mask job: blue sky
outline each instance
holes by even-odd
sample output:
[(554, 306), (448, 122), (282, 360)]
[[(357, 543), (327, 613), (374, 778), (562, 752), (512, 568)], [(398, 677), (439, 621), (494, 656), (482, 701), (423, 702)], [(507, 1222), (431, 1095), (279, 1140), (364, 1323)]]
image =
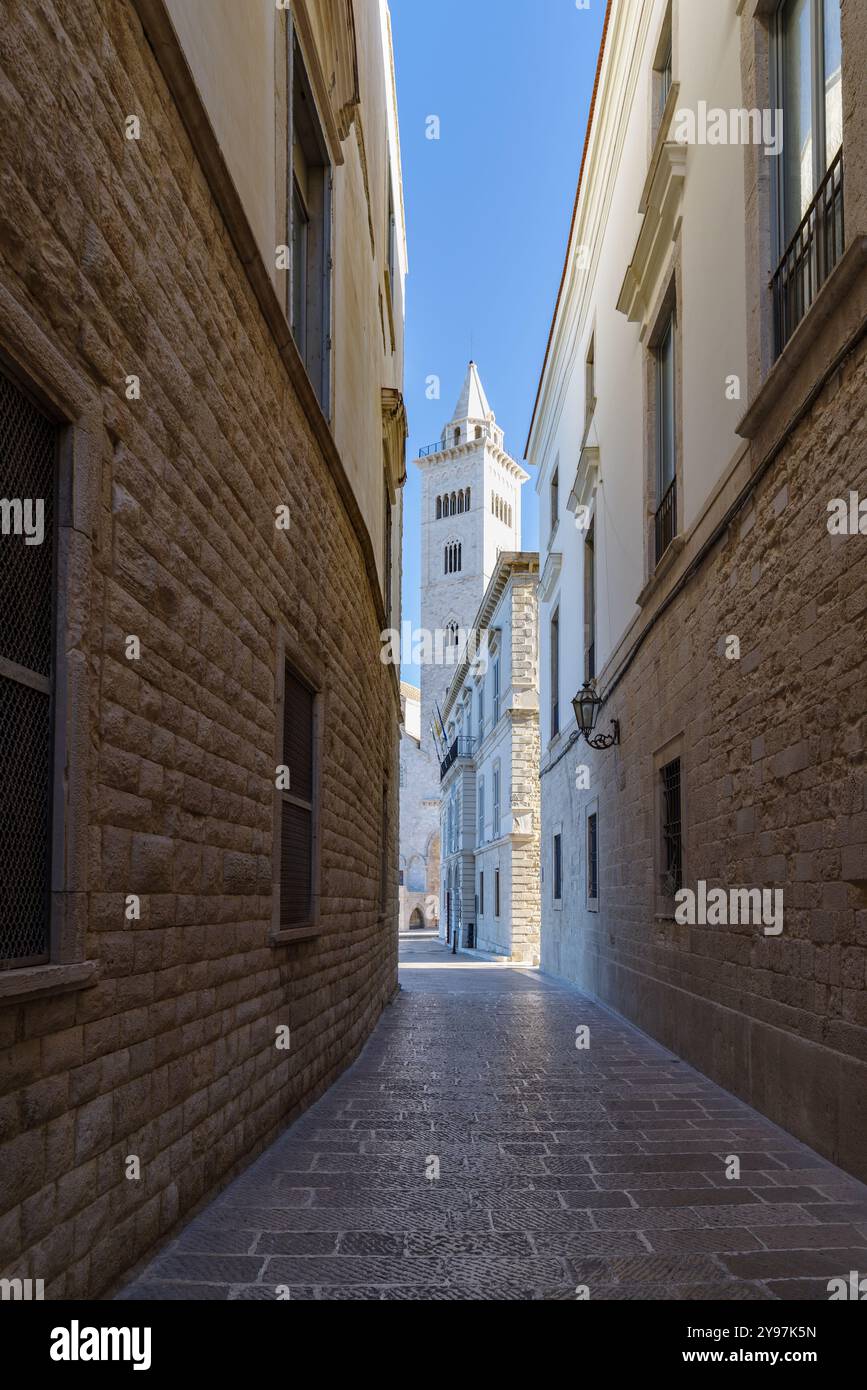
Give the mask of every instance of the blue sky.
[[(490, 404), (505, 431), (507, 450), (521, 462), (564, 256), (604, 15), (604, 0), (590, 0), (587, 10), (568, 0), (391, 0), (409, 249), (405, 389), (410, 428), (405, 504), (403, 618), (418, 626), (420, 618), (420, 476), (413, 464), (420, 447), (437, 439), (456, 402), (471, 354), (476, 360)], [(538, 548), (537, 501), (532, 478), (523, 490), (523, 548)], [(426, 399), (426, 379), (435, 374), (441, 378), (441, 400)], [(426, 139), (426, 119), (439, 116), (440, 140)], [(418, 668), (404, 667), (403, 678), (418, 683)]]

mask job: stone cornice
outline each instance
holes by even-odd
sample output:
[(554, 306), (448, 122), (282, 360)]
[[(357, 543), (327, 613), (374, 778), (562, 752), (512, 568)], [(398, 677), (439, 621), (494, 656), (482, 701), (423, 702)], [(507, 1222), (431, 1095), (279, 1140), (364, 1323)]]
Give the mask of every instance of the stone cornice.
[(626, 315), (630, 322), (641, 323), (643, 335), (647, 327), (646, 321), (656, 284), (679, 226), (687, 157), (687, 145), (667, 141), (661, 147), (642, 196), (644, 219), (617, 303), (617, 309)]

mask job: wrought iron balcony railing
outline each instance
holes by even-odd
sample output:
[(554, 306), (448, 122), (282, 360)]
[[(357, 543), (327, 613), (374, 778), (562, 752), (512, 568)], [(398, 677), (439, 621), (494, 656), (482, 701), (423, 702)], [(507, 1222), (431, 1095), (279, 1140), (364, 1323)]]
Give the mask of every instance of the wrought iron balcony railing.
[(676, 479), (673, 479), (663, 496), (656, 512), (655, 523), (656, 563), (658, 564), (675, 537), (677, 526)]
[(472, 757), (476, 740), (471, 737), (459, 737), (454, 740), (445, 759), (441, 763), (441, 781), (445, 777), (448, 771), (459, 758)]
[(821, 287), (842, 256), (844, 247), (844, 179), (843, 152), (841, 148), (824, 177), (815, 196), (783, 256), (772, 280), (776, 350), (780, 354), (813, 302)]
[(488, 426), (473, 426), (474, 431), (479, 431), (470, 435), (462, 431), (459, 439), (455, 440), (453, 434), (443, 438), (419, 449), (418, 458), (425, 458), (458, 446), (465, 443), (483, 439), (494, 439), (493, 430)]

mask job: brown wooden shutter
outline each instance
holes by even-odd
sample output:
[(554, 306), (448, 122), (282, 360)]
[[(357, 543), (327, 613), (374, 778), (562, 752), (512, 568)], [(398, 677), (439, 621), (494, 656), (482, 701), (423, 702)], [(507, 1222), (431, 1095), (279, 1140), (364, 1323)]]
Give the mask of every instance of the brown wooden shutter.
[(312, 916), (313, 870), (314, 761), (314, 695), (287, 666), (285, 671), (283, 725), (283, 764), (289, 768), (290, 786), (282, 795), (280, 858), (280, 927), (284, 929), (306, 924)]

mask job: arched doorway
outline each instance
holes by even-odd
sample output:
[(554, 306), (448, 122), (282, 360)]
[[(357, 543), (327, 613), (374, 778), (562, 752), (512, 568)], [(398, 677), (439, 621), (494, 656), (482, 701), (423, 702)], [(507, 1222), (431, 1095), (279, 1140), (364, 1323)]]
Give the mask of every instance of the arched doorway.
[(409, 926), (409, 930), (420, 930), (426, 927), (424, 916), (420, 908), (416, 907), (410, 917)]

